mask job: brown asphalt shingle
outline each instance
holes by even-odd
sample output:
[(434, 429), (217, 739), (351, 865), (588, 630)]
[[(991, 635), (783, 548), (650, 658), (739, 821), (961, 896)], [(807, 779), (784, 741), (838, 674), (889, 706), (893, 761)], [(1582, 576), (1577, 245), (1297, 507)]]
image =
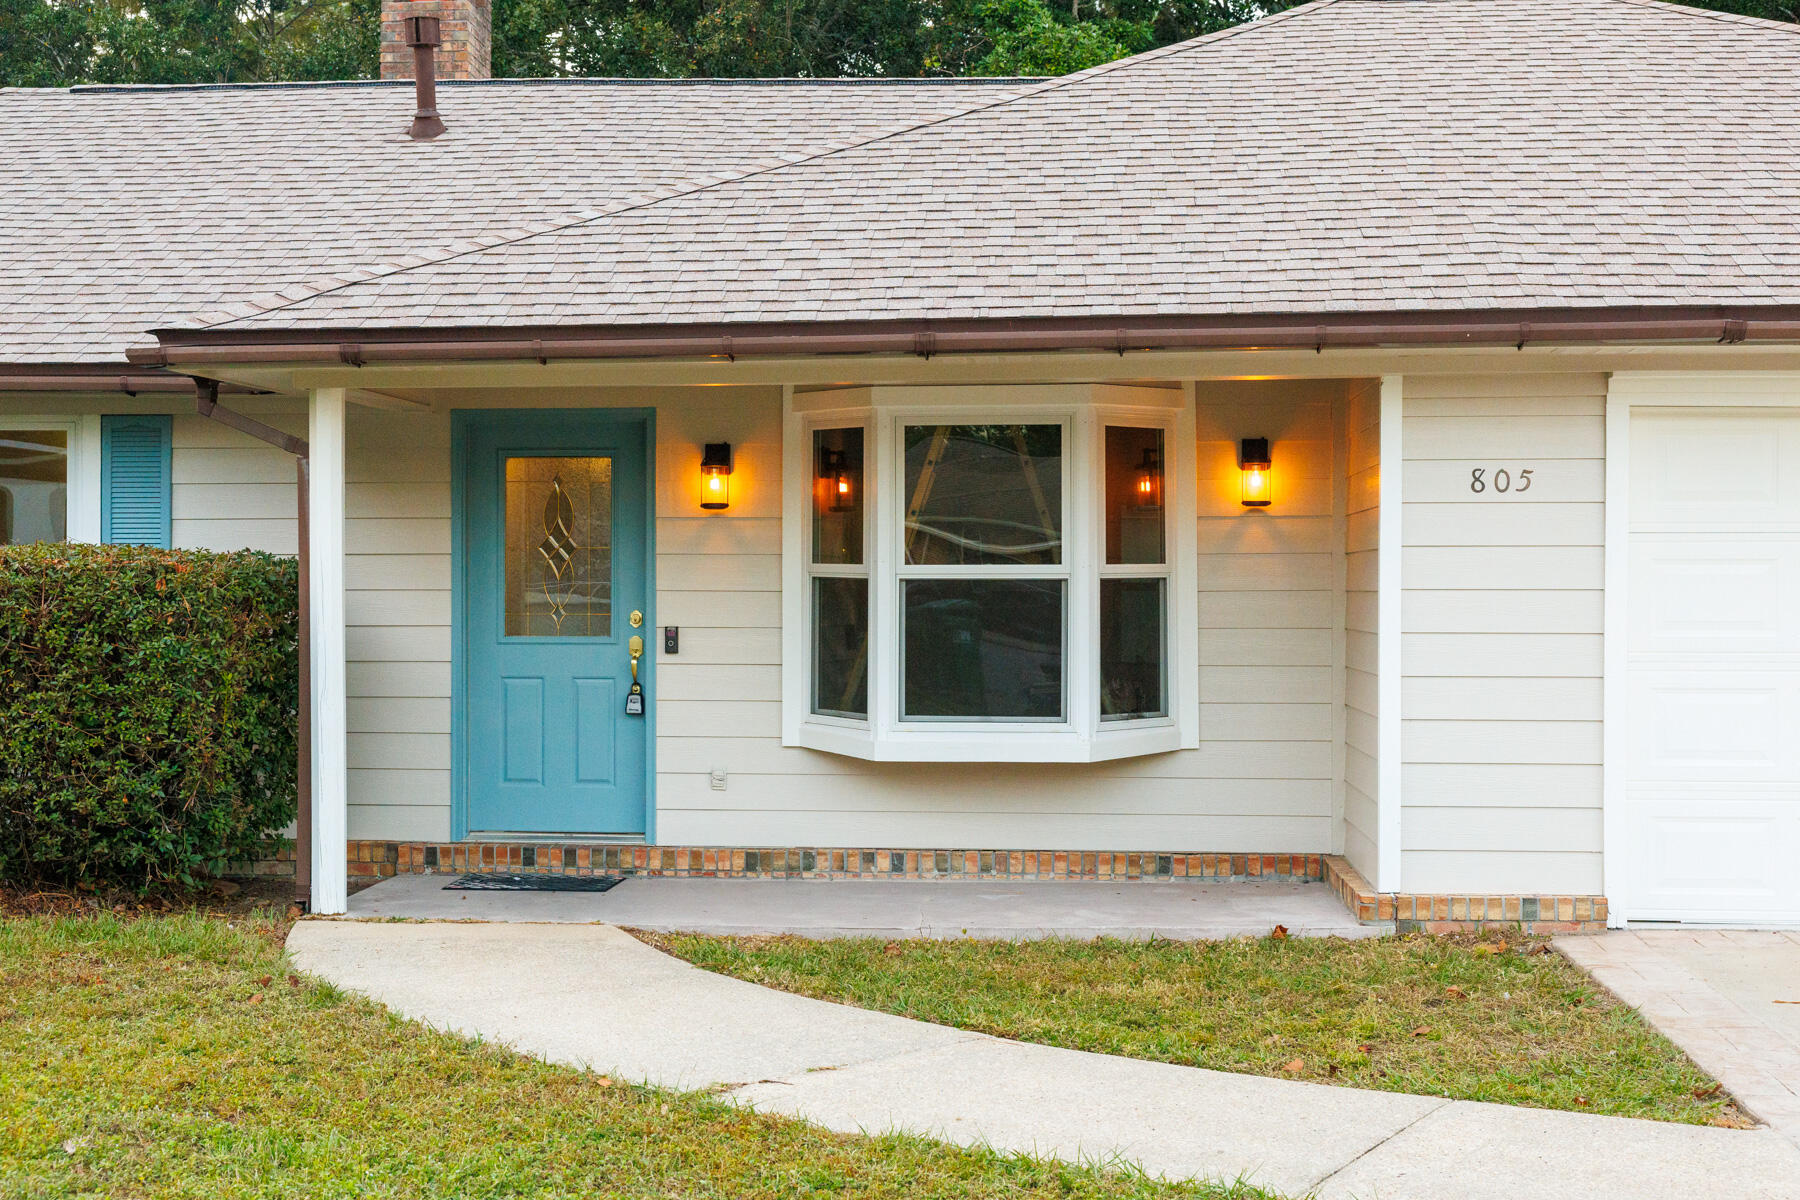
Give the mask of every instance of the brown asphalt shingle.
[(442, 104), (453, 133), (423, 146), (400, 137), (412, 105), (406, 86), (0, 93), (0, 361), (115, 358), (148, 327), (298, 328), (616, 324), (1800, 303), (1800, 28), (1637, 0), (1322, 0), (1261, 22), (1054, 81), (995, 83), (585, 83), (446, 86)]
[(0, 362), (116, 360), (149, 329), (259, 299), (266, 303), (386, 264), (441, 256), (472, 244), (568, 223), (571, 219), (878, 133), (1019, 89), (1031, 81), (552, 81), (440, 86), (440, 104), (451, 133), (427, 145), (403, 137), (413, 110), (412, 85), (0, 90)]
[(900, 134), (431, 265), (400, 271), (232, 322), (231, 328), (467, 326), (1238, 313), (1800, 302), (1800, 29), (1638, 0), (1327, 0), (1262, 22), (1057, 81)]

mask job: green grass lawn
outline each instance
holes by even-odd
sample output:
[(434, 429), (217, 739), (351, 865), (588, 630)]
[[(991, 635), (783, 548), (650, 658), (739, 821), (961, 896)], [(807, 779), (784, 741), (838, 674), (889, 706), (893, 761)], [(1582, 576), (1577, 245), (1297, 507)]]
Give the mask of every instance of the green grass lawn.
[(1037, 941), (1033, 942), (828, 940), (640, 935), (653, 944), (707, 968), (784, 990), (1014, 1039), (1224, 1070), (1413, 1093), (1693, 1123), (1748, 1124), (1710, 1078), (1630, 1010), (1544, 944), (1410, 936), (1366, 940), (1262, 938), (1215, 942)]
[(640, 1089), (428, 1030), (287, 970), (278, 947), (285, 925), (269, 918), (187, 915), (0, 919), (0, 1197), (454, 1197), (458, 1200), (499, 1196), (750, 1197), (1261, 1197), (1255, 1190), (1168, 1186), (1133, 1175), (953, 1148), (915, 1137), (843, 1137), (796, 1122), (752, 1115), (705, 1096)]

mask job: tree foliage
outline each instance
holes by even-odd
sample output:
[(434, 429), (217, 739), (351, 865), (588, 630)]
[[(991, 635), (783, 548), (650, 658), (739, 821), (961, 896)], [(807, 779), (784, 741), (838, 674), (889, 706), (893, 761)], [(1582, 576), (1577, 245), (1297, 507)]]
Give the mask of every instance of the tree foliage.
[[(494, 0), (494, 72), (497, 76), (754, 77), (888, 76), (1063, 73), (1222, 29), (1297, 4), (1300, 0)], [(368, 78), (377, 74), (379, 0), (0, 0), (0, 86), (62, 86), (77, 83), (164, 83)], [(1800, 23), (1800, 0), (1689, 0), (1701, 8)]]

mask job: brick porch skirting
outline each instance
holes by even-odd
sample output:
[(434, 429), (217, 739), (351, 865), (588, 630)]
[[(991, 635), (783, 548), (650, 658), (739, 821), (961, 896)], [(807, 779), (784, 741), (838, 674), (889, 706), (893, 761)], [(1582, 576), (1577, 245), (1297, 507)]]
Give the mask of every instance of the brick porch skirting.
[[(1520, 928), (1533, 933), (1597, 932), (1605, 928), (1608, 901), (1601, 895), (1480, 895), (1380, 893), (1343, 857), (1314, 854), (1181, 853), (1031, 850), (769, 847), (688, 847), (537, 842), (475, 842), (445, 843), (353, 841), (348, 846), (350, 880), (372, 881), (401, 874), (480, 873), (613, 874), (715, 878), (1100, 880), (1157, 882), (1175, 879), (1238, 880), (1278, 878), (1325, 882), (1361, 922), (1394, 922), (1400, 931), (1450, 932), (1492, 927)], [(241, 864), (230, 874), (293, 877), (292, 849), (282, 849), (249, 864)]]
[(1520, 928), (1529, 933), (1599, 932), (1605, 930), (1608, 904), (1604, 895), (1487, 895), (1436, 893), (1378, 893), (1344, 857), (1325, 857), (1325, 880), (1362, 923), (1393, 921), (1399, 931), (1452, 932), (1491, 928)]
[(1289, 878), (1313, 882), (1325, 878), (1321, 854), (1262, 854), (866, 848), (617, 846), (561, 843), (493, 842), (434, 843), (359, 841), (349, 843), (350, 879), (386, 878), (398, 874), (536, 872), (573, 875), (623, 874), (733, 878), (999, 878), (1053, 880), (1128, 880)]

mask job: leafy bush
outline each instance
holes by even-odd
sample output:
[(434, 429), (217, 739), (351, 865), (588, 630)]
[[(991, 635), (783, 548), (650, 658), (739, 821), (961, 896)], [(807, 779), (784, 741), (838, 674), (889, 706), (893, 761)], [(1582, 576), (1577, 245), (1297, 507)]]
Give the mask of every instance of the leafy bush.
[(0, 548), (0, 881), (95, 884), (144, 889), (174, 883), (191, 884), (230, 861), (248, 859), (296, 814), (298, 566), (292, 561), (254, 552), (212, 553), (115, 546), (37, 545)]

